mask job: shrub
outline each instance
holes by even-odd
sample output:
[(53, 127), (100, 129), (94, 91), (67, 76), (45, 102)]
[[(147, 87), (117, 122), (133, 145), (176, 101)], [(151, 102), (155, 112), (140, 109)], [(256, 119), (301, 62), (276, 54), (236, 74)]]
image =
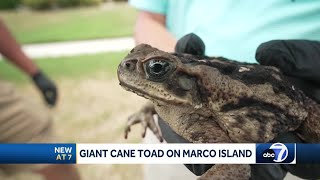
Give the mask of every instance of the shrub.
[(60, 7), (69, 7), (76, 6), (80, 5), (80, 0), (55, 0), (57, 1), (57, 5)]
[(55, 6), (62, 7), (69, 7), (80, 6), (84, 6), (97, 5), (104, 1), (102, 0), (22, 0), (23, 4), (34, 9), (47, 9), (51, 8)]
[(47, 9), (52, 8), (55, 4), (55, 0), (22, 0), (22, 3), (25, 5), (34, 9)]
[(101, 3), (103, 1), (101, 0), (56, 0), (57, 5), (60, 7), (67, 7), (80, 6), (84, 6), (97, 5)]
[(103, 2), (102, 0), (78, 0), (80, 1), (80, 5), (86, 6), (89, 5), (87, 6), (92, 5), (97, 5)]
[(0, 0), (0, 9), (13, 9), (17, 7), (20, 3), (20, 0)]

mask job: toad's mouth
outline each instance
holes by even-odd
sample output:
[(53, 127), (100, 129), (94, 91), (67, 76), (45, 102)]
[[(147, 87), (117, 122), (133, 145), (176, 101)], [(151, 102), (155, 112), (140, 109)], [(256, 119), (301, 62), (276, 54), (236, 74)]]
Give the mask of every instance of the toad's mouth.
[(157, 103), (157, 105), (161, 106), (169, 103), (170, 104), (186, 104), (187, 102), (186, 100), (179, 98), (171, 96), (171, 95), (166, 98), (165, 95), (159, 93), (158, 95), (154, 95), (147, 91), (147, 89), (138, 88), (129, 84), (120, 81), (119, 85), (121, 86), (126, 90), (134, 93), (140, 96), (155, 102)]

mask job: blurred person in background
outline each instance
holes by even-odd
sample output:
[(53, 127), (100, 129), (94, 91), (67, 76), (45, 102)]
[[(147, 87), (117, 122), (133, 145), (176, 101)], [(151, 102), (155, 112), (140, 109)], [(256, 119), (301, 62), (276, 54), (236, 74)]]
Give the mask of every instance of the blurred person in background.
[[(139, 11), (135, 27), (134, 37), (137, 44), (144, 43), (149, 44), (164, 51), (188, 53), (198, 52), (210, 56), (223, 56), (227, 58), (252, 63), (260, 62), (260, 64), (276, 66), (289, 76), (294, 77), (294, 83), (308, 95), (320, 103), (320, 53), (320, 34), (320, 1), (312, 0), (308, 1), (290, 0), (280, 0), (260, 1), (246, 0), (242, 1), (228, 0), (221, 1), (209, 0), (129, 0), (129, 3)], [(311, 166), (259, 165), (253, 165), (251, 179), (283, 179), (288, 171), (302, 178), (319, 178), (320, 165)], [(145, 179), (178, 179), (183, 178), (194, 179), (195, 175), (199, 176), (213, 165), (186, 165), (193, 174), (188, 172), (180, 166), (167, 165), (163, 166), (155, 165), (147, 165), (145, 169)], [(174, 132), (159, 118), (159, 125), (165, 140), (171, 143), (181, 143), (188, 142)], [(274, 142), (303, 142), (296, 136), (290, 133), (275, 139)], [(150, 130), (144, 142), (148, 143), (159, 142)], [(204, 42), (205, 47), (199, 48), (199, 38), (194, 35), (184, 36), (190, 33), (196, 33)], [(155, 171), (162, 176), (154, 176)], [(285, 39), (287, 40), (270, 41), (277, 39)]]
[[(0, 80), (0, 143), (56, 143), (57, 139), (52, 128), (52, 120), (44, 109), (37, 109), (28, 102), (8, 83)], [(52, 107), (56, 104), (57, 96), (57, 89), (54, 83), (34, 64), (30, 58), (26, 56), (19, 45), (9, 31), (4, 23), (0, 18), (0, 53), (9, 61), (33, 79), (33, 81), (42, 94), (44, 99), (48, 105)], [(0, 179), (2, 179), (18, 172), (27, 171), (32, 171), (41, 175), (47, 180), (78, 180), (80, 177), (74, 165), (37, 165), (33, 164), (17, 165), (12, 165), (0, 164)]]

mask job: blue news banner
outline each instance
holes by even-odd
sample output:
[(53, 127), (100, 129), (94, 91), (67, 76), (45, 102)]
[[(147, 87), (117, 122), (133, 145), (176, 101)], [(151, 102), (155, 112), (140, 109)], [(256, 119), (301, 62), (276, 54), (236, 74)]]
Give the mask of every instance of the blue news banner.
[[(121, 164), (132, 163), (136, 163), (140, 164), (153, 162), (168, 163), (173, 162), (186, 163), (196, 163), (209, 162), (219, 164), (227, 163), (231, 164), (235, 163), (248, 164), (259, 164), (270, 163), (274, 164), (281, 163), (293, 164), (316, 163), (320, 164), (320, 144), (284, 144), (280, 143), (268, 144), (235, 144), (161, 144), (157, 145), (153, 144), (0, 144), (0, 164), (32, 164), (36, 163), (43, 164), (93, 164), (97, 162), (101, 164), (116, 163)], [(206, 161), (197, 161), (202, 158)]]
[(76, 164), (76, 144), (0, 144), (0, 163), (3, 164), (59, 164)]

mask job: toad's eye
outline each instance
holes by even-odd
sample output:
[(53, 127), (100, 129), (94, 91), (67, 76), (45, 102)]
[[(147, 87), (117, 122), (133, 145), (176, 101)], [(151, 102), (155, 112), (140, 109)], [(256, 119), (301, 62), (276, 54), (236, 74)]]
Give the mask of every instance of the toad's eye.
[(173, 68), (171, 67), (173, 66), (170, 62), (163, 60), (156, 59), (152, 59), (152, 60), (147, 61), (144, 65), (145, 70), (147, 74), (148, 79), (155, 81), (162, 81), (168, 74)]

